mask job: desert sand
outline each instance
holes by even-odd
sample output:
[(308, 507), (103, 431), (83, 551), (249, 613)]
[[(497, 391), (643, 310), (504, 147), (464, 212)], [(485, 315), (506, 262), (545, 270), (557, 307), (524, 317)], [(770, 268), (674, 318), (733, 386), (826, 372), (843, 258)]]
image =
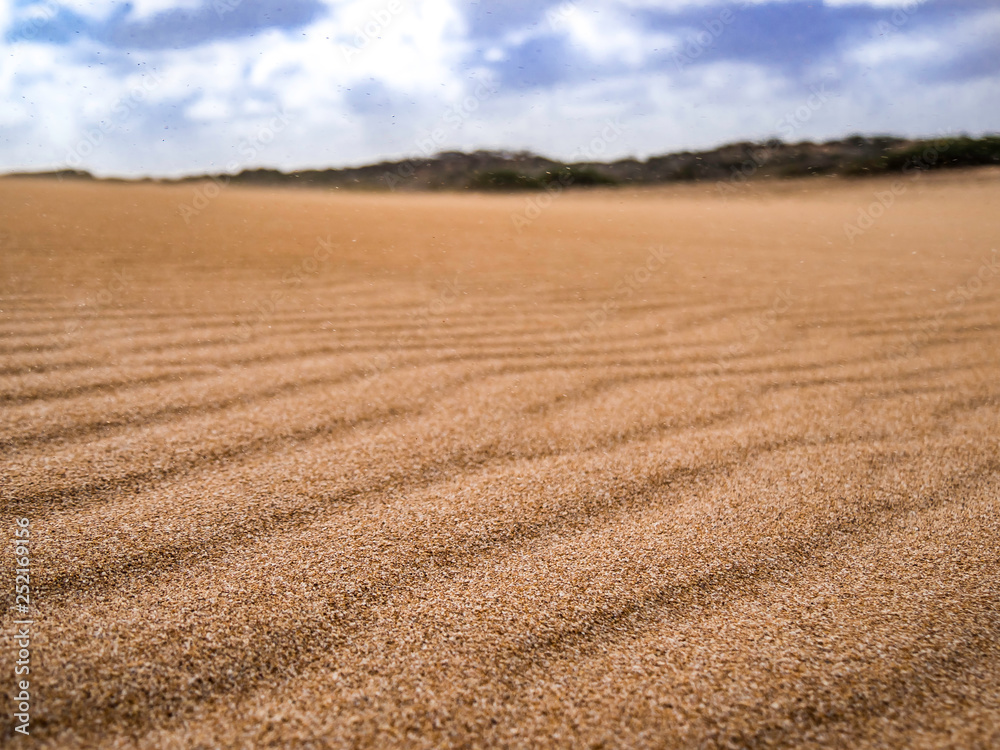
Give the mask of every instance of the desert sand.
[[(397, 748), (998, 747), (1000, 733), (1000, 174), (986, 170), (866, 181), (815, 178), (720, 191), (714, 183), (647, 190), (576, 191), (556, 196), (360, 193), (0, 179), (2, 521), (5, 541), (25, 517), (32, 532), (31, 740), (50, 748), (379, 747)], [(14, 695), (14, 610), (6, 607), (0, 653), (0, 691)], [(0, 580), (14, 604), (14, 547), (6, 541)], [(1, 744), (21, 745), (7, 710)]]

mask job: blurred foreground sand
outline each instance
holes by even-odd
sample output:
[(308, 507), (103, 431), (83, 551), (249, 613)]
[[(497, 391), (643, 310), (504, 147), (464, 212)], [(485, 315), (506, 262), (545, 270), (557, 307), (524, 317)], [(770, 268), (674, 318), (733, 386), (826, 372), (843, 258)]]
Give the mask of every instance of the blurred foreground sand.
[[(869, 228), (849, 242), (844, 227), (891, 188), (891, 181), (804, 180), (719, 195), (714, 185), (562, 194), (539, 212), (526, 206), (539, 196), (407, 195), (225, 189), (187, 222), (177, 212), (194, 187), (0, 180), (2, 521), (6, 539), (16, 516), (29, 517), (35, 540), (32, 737), (45, 747), (544, 747), (997, 747), (1000, 729), (1000, 181), (995, 170), (909, 179)], [(8, 638), (0, 651), (1, 690), (13, 690), (14, 647)], [(14, 562), (9, 549), (0, 562), (0, 581), (13, 598)], [(517, 230), (511, 216), (535, 217)]]

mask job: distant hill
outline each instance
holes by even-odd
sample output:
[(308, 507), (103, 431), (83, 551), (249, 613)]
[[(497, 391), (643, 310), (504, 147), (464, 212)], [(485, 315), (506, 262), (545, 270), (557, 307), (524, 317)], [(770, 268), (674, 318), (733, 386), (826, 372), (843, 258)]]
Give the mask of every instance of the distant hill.
[[(781, 178), (821, 175), (859, 176), (946, 168), (1000, 165), (1000, 135), (977, 138), (959, 137), (934, 140), (916, 140), (885, 136), (855, 136), (823, 143), (745, 142), (730, 144), (709, 151), (673, 153), (652, 158), (567, 164), (528, 152), (491, 151), (445, 152), (429, 157), (339, 169), (303, 170), (287, 173), (271, 169), (246, 170), (234, 175), (204, 175), (157, 182), (178, 183), (212, 180), (248, 185), (385, 190), (540, 190), (556, 186), (575, 187), (602, 185), (640, 185), (700, 181), (713, 181), (729, 184), (763, 178)], [(95, 179), (87, 172), (64, 170), (55, 172), (19, 173), (15, 177), (56, 177), (60, 179)]]

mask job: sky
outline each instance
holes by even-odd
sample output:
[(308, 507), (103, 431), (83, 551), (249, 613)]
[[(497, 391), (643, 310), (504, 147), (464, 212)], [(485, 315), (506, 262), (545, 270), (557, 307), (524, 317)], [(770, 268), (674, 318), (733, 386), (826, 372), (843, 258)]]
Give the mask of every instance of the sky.
[(731, 2), (677, 0), (281, 0), (0, 0), (0, 172), (82, 168), (101, 176), (176, 176), (268, 167), (283, 169), (340, 167), (474, 149), (528, 150), (568, 161), (602, 161), (708, 148), (729, 142), (779, 137), (786, 141), (828, 140), (856, 133), (922, 136), (1000, 132), (1000, 0), (738, 0)]

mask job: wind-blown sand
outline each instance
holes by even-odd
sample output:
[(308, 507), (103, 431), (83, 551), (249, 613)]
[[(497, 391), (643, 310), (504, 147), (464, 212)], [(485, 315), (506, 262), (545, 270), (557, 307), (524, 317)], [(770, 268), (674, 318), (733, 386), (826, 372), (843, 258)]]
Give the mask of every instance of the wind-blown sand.
[[(997, 747), (1000, 743), (1000, 193), (997, 171), (908, 178), (872, 226), (849, 242), (844, 231), (892, 182), (811, 180), (719, 195), (713, 185), (643, 191), (575, 192), (556, 197), (518, 232), (510, 218), (539, 196), (407, 195), (225, 189), (186, 224), (177, 205), (192, 202), (194, 187), (0, 180), (0, 251), (3, 261), (0, 391), (4, 539), (25, 516), (32, 531), (31, 738), (46, 747)], [(0, 649), (0, 691), (13, 696), (15, 647), (8, 636)], [(5, 542), (0, 581), (13, 604), (14, 548)], [(4, 712), (3, 743), (14, 745), (12, 708)], [(4, 608), (3, 632), (13, 633), (14, 610)]]

